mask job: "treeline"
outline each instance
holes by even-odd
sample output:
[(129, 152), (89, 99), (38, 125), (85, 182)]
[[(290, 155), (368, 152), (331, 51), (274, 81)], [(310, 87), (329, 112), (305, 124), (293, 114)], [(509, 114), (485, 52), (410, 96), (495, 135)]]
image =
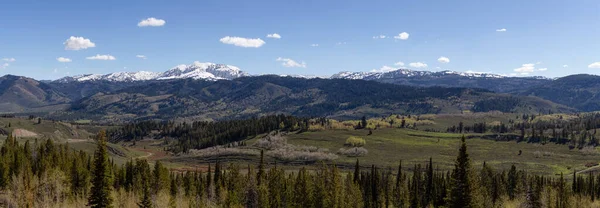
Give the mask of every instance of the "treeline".
[(119, 141), (136, 141), (153, 134), (158, 138), (171, 138), (175, 140), (175, 144), (170, 145), (169, 150), (176, 153), (182, 152), (186, 152), (191, 149), (200, 149), (214, 146), (227, 144), (243, 140), (247, 138), (277, 130), (292, 131), (307, 130), (309, 126), (309, 118), (300, 118), (281, 114), (241, 120), (233, 120), (209, 122), (203, 121), (197, 121), (190, 123), (183, 122), (183, 123), (152, 121), (145, 121), (127, 124), (118, 129), (109, 132), (110, 140), (114, 142)]
[(587, 146), (597, 147), (600, 143), (599, 139), (597, 136), (597, 129), (600, 128), (600, 113), (577, 114), (575, 118), (567, 119), (563, 119), (563, 116), (558, 116), (558, 119), (535, 119), (541, 116), (523, 114), (514, 119), (510, 119), (508, 123), (502, 123), (491, 125), (484, 122), (473, 123), (472, 125), (465, 125), (462, 121), (455, 125), (448, 127), (445, 132), (454, 133), (482, 133), (505, 134), (505, 135), (497, 137), (501, 140), (516, 140), (517, 142), (566, 144), (571, 148), (577, 148), (581, 149)]
[(475, 112), (485, 112), (494, 111), (509, 112), (513, 112), (517, 106), (518, 107), (521, 103), (521, 99), (517, 97), (510, 96), (508, 97), (501, 97), (490, 99), (486, 99), (475, 102), (473, 108), (471, 109)]
[(15, 207), (85, 207), (240, 207), (366, 207), (505, 207), (509, 206), (532, 207), (590, 207), (599, 205), (593, 201), (600, 199), (600, 177), (593, 175), (572, 174), (574, 183), (569, 183), (562, 175), (558, 178), (540, 176), (517, 170), (514, 165), (509, 171), (496, 171), (486, 164), (479, 170), (471, 166), (464, 137), (452, 171), (440, 171), (434, 168), (435, 163), (431, 159), (424, 167), (417, 165), (408, 170), (399, 165), (396, 172), (389, 168), (380, 169), (374, 166), (362, 168), (357, 161), (353, 172), (344, 173), (334, 166), (321, 165), (312, 170), (304, 168), (294, 172), (285, 171), (275, 165), (267, 166), (262, 155), (257, 167), (232, 164), (225, 167), (219, 162), (205, 170), (178, 172), (170, 171), (158, 161), (153, 165), (144, 160), (130, 161), (123, 165), (116, 165), (108, 157), (104, 133), (97, 135), (98, 147), (94, 156), (70, 150), (67, 144), (54, 144), (49, 140), (33, 146), (28, 143), (18, 145), (12, 136), (1, 147), (0, 176), (0, 206)]

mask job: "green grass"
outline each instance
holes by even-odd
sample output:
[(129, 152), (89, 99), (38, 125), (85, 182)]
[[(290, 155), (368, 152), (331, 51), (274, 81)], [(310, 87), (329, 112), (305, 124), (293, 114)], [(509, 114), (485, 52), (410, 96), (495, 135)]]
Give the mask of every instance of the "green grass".
[[(365, 148), (370, 152), (366, 156), (359, 158), (362, 164), (368, 165), (373, 164), (383, 167), (389, 166), (396, 167), (401, 159), (406, 168), (416, 164), (425, 164), (431, 156), (436, 167), (442, 170), (449, 170), (453, 167), (453, 163), (456, 156), (461, 135), (457, 134), (435, 133), (403, 129), (380, 129), (374, 131), (369, 137), (366, 130), (344, 130), (309, 132), (288, 135), (288, 142), (293, 144), (315, 146), (326, 148), (333, 152), (343, 147), (345, 140), (351, 136), (360, 136), (366, 140)], [(600, 161), (600, 154), (587, 155), (576, 149), (570, 150), (566, 145), (546, 144), (547, 145), (510, 142), (501, 142), (475, 138), (467, 140), (468, 150), (474, 167), (480, 167), (484, 161), (493, 167), (500, 169), (509, 169), (512, 164), (521, 169), (525, 169), (529, 172), (550, 175), (572, 172), (574, 168), (580, 170), (585, 169), (585, 163)], [(356, 158), (341, 156), (335, 163), (354, 163)], [(521, 149), (522, 154), (518, 155)]]
[(89, 124), (93, 121), (91, 120), (76, 120), (75, 123), (82, 124)]

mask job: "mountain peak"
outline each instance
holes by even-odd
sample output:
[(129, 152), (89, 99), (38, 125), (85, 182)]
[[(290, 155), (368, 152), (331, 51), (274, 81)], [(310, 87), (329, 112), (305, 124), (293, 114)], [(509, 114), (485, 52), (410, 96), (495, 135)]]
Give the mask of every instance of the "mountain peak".
[(59, 83), (73, 82), (100, 81), (123, 82), (157, 80), (178, 79), (186, 79), (190, 78), (193, 79), (216, 80), (225, 79), (229, 80), (244, 76), (248, 76), (248, 74), (242, 71), (238, 67), (230, 65), (210, 63), (211, 62), (200, 62), (196, 61), (190, 65), (180, 64), (162, 73), (156, 72), (141, 71), (135, 72), (117, 72), (103, 75), (101, 74), (86, 74), (69, 77), (64, 77), (54, 81)]

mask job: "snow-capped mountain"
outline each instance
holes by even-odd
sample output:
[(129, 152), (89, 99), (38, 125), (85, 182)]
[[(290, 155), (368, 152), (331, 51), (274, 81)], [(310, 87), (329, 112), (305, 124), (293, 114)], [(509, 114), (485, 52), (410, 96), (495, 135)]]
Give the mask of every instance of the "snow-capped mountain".
[(59, 83), (73, 82), (96, 81), (129, 82), (136, 81), (158, 80), (177, 79), (188, 79), (186, 78), (209, 80), (216, 80), (225, 79), (230, 80), (244, 76), (248, 76), (248, 74), (242, 71), (237, 67), (229, 65), (210, 63), (195, 62), (190, 65), (179, 65), (167, 71), (161, 73), (157, 72), (140, 71), (138, 72), (119, 72), (102, 75), (100, 74), (88, 74), (62, 78), (54, 81)]
[(418, 71), (406, 69), (399, 69), (390, 71), (382, 72), (350, 72), (346, 71), (335, 74), (329, 78), (336, 79), (362, 79), (366, 80), (387, 79), (399, 78), (420, 77), (432, 77), (455, 76), (467, 77), (488, 78), (503, 78), (507, 76), (502, 75), (487, 73), (473, 72), (469, 72), (443, 71), (438, 72), (426, 71)]
[[(102, 75), (100, 74), (88, 74), (66, 77), (53, 81), (63, 83), (74, 82), (97, 81), (126, 82), (156, 80), (185, 79), (198, 79), (214, 81), (215, 80), (229, 80), (250, 75), (239, 68), (235, 66), (222, 64), (195, 62), (190, 65), (178, 65), (162, 73), (156, 72), (141, 71), (135, 72), (119, 72)], [(446, 70), (437, 72), (427, 71), (419, 71), (407, 69), (395, 69), (390, 71), (352, 72), (345, 71), (337, 73), (329, 77), (309, 75), (290, 75), (280, 74), (277, 76), (311, 79), (315, 78), (346, 79), (357, 79), (390, 82), (389, 80), (395, 80), (395, 82), (412, 85), (416, 83), (410, 83), (404, 81), (406, 80), (427, 80), (435, 83), (435, 80), (442, 79), (477, 79), (486, 80), (492, 78), (496, 79), (505, 78), (513, 78), (508, 76), (489, 73), (473, 72), (459, 72)], [(548, 79), (543, 77), (525, 77), (525, 79)]]

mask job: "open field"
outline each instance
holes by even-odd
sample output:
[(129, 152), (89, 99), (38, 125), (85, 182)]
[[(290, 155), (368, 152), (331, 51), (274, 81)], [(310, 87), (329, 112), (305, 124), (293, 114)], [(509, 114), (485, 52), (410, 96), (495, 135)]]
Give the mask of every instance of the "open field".
[[(365, 156), (357, 157), (351, 157), (338, 154), (337, 159), (325, 162), (338, 165), (343, 168), (352, 168), (357, 158), (364, 167), (373, 164), (382, 167), (396, 167), (401, 159), (404, 167), (410, 169), (416, 164), (425, 164), (430, 156), (436, 167), (441, 170), (449, 170), (453, 168), (459, 141), (463, 134), (444, 133), (446, 128), (461, 121), (466, 125), (482, 122), (489, 123), (507, 123), (511, 120), (516, 122), (520, 122), (519, 114), (497, 113), (482, 113), (478, 114), (455, 114), (421, 115), (416, 129), (408, 128), (385, 127), (372, 130), (372, 135), (368, 135), (370, 130), (356, 130), (348, 128), (317, 130), (299, 133), (292, 132), (284, 136), (290, 145), (314, 147), (328, 150), (327, 152), (335, 154), (341, 148), (349, 148), (343, 145), (348, 137), (355, 136), (366, 140), (364, 147), (369, 151)], [(473, 167), (478, 168), (485, 162), (495, 168), (502, 170), (508, 170), (513, 163), (518, 169), (524, 169), (532, 173), (547, 175), (566, 174), (589, 169), (585, 165), (596, 164), (600, 161), (600, 153), (596, 148), (588, 147), (581, 149), (575, 148), (571, 149), (566, 145), (550, 143), (545, 144), (510, 141), (498, 141), (490, 140), (495, 134), (480, 134), (470, 133), (466, 135)], [(193, 156), (185, 155), (177, 157), (170, 157), (164, 161), (187, 166), (201, 167), (217, 160), (258, 164), (259, 152), (257, 147), (253, 146), (262, 136), (246, 140), (247, 146), (236, 148), (244, 150), (243, 154), (233, 151), (222, 150), (218, 155), (202, 156)], [(269, 162), (295, 169), (313, 163), (293, 162), (278, 160), (266, 154)], [(555, 114), (544, 116), (538, 116), (535, 120), (574, 119), (572, 115)], [(380, 122), (382, 126), (388, 122), (377, 118), (369, 119), (369, 125)], [(346, 121), (342, 123), (356, 124), (360, 121)], [(412, 118), (404, 117), (412, 122), (417, 121), (413, 115)], [(425, 130), (434, 130), (439, 132), (423, 131)], [(395, 121), (394, 126), (400, 122)]]
[[(311, 145), (327, 148), (333, 151), (344, 147), (345, 140), (351, 136), (360, 136), (366, 140), (365, 148), (369, 151), (367, 155), (359, 158), (362, 164), (374, 164), (380, 166), (396, 166), (401, 159), (406, 168), (416, 164), (425, 164), (430, 156), (433, 160), (435, 165), (441, 169), (446, 170), (453, 168), (453, 162), (456, 156), (461, 134), (434, 133), (403, 129), (382, 129), (374, 131), (372, 135), (367, 136), (367, 131), (349, 131), (341, 130), (333, 131), (311, 132), (289, 135), (289, 142), (294, 144)], [(575, 149), (571, 150), (565, 145), (549, 144), (543, 145), (539, 144), (517, 143), (513, 141), (509, 142), (486, 140), (475, 137), (467, 140), (468, 149), (474, 167), (480, 167), (484, 161), (497, 169), (509, 169), (513, 163), (520, 169), (525, 169), (531, 172), (548, 175), (572, 172), (574, 168), (582, 171), (587, 163), (598, 163), (600, 156), (597, 150), (591, 151)], [(340, 157), (335, 163), (352, 163), (357, 159), (353, 157)]]
[[(349, 136), (356, 136), (364, 138), (367, 142), (364, 146), (368, 151), (367, 155), (360, 157), (351, 157), (341, 155), (336, 159), (325, 163), (335, 164), (342, 168), (352, 169), (357, 158), (363, 167), (367, 167), (373, 164), (380, 167), (390, 167), (395, 168), (402, 159), (404, 169), (412, 169), (413, 165), (418, 164), (424, 165), (431, 156), (437, 169), (442, 170), (448, 170), (453, 169), (461, 134), (436, 133), (405, 129), (381, 129), (373, 131), (372, 135), (367, 136), (368, 130), (332, 130), (313, 132), (306, 132), (298, 134), (292, 133), (286, 136), (288, 143), (300, 146), (310, 146), (328, 149), (330, 153), (335, 153), (341, 148), (348, 148), (343, 145)], [(513, 163), (518, 169), (524, 169), (531, 173), (546, 175), (567, 174), (586, 169), (586, 164), (597, 164), (600, 160), (600, 153), (595, 149), (569, 149), (567, 145), (549, 144), (542, 145), (523, 142), (519, 143), (512, 141), (508, 142), (488, 140), (479, 138), (475, 135), (466, 135), (473, 138), (467, 140), (468, 150), (472, 160), (472, 167), (479, 168), (485, 162), (492, 167), (501, 170), (508, 170)], [(257, 164), (259, 160), (259, 150), (254, 146), (240, 148), (249, 150), (250, 154), (228, 153), (223, 153), (217, 156), (187, 156), (156, 158), (172, 164), (176, 167), (193, 167), (193, 169), (204, 169), (208, 164), (216, 161)], [(267, 155), (267, 161), (272, 164), (276, 163), (291, 169), (296, 169), (303, 166), (310, 166), (315, 163), (292, 162), (277, 160)], [(258, 138), (247, 140), (247, 144), (253, 144)]]
[[(518, 122), (518, 114), (498, 113), (488, 113), (474, 114), (466, 113), (464, 114), (445, 114), (404, 117), (407, 123), (418, 123), (416, 128), (398, 128), (401, 117), (391, 116), (387, 118), (371, 118), (368, 123), (373, 127), (381, 125), (369, 135), (369, 130), (355, 130), (350, 127), (360, 121), (347, 121), (336, 123), (337, 129), (317, 129), (301, 133), (291, 132), (283, 134), (286, 143), (297, 148), (315, 148), (333, 157), (324, 163), (337, 165), (342, 168), (351, 169), (358, 158), (362, 166), (366, 167), (372, 164), (382, 167), (395, 167), (402, 160), (404, 168), (410, 169), (416, 164), (425, 164), (430, 156), (438, 170), (449, 170), (453, 168), (459, 142), (463, 134), (444, 133), (446, 128), (461, 121), (468, 125), (479, 122), (494, 123), (508, 123), (510, 119)], [(600, 151), (590, 147), (569, 149), (568, 145), (530, 143), (510, 141), (496, 141), (482, 138), (490, 138), (491, 134), (471, 134), (466, 135), (473, 167), (478, 168), (485, 162), (495, 168), (505, 170), (514, 164), (517, 168), (544, 175), (567, 174), (575, 171), (596, 171), (597, 167), (589, 169), (586, 165), (600, 163)], [(217, 161), (244, 164), (258, 164), (260, 149), (256, 144), (265, 134), (245, 140), (245, 146), (219, 149), (209, 154), (194, 155), (190, 154), (174, 155), (166, 151), (163, 140), (144, 139), (135, 143), (125, 142), (110, 145), (111, 155), (117, 164), (136, 158), (152, 161), (161, 160), (169, 168), (183, 171), (188, 170), (205, 169), (209, 164)], [(59, 122), (47, 121), (37, 124), (37, 119), (11, 118), (0, 118), (0, 127), (9, 132), (28, 132), (36, 135), (18, 137), (20, 142), (40, 140), (49, 138), (59, 143), (68, 142), (72, 149), (93, 153), (96, 143), (91, 139), (96, 131), (107, 127), (88, 125), (82, 126)], [(363, 138), (367, 143), (362, 147), (369, 151), (365, 156), (354, 157), (337, 154), (340, 148), (349, 149), (344, 145), (350, 136)], [(313, 166), (314, 162), (284, 160), (275, 157), (267, 150), (266, 162), (294, 170), (303, 166), (308, 167)], [(557, 115), (537, 116), (536, 120), (573, 119), (571, 115)], [(389, 119), (394, 119), (394, 125), (389, 125)], [(0, 143), (4, 140), (6, 136), (0, 136)]]

